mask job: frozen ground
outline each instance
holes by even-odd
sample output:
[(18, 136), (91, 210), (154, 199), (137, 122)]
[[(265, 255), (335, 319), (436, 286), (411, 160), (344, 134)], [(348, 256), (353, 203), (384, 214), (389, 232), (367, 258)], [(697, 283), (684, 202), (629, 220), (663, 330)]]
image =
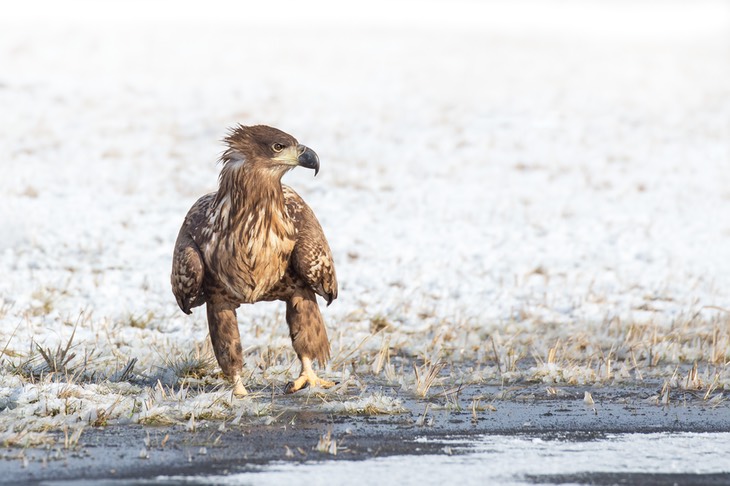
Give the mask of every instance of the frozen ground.
[[(212, 419), (277, 421), (273, 398), (296, 371), (280, 304), (260, 304), (239, 311), (252, 399), (231, 400), (211, 360), (203, 311), (185, 317), (176, 307), (168, 282), (171, 250), (181, 219), (196, 197), (215, 189), (220, 139), (231, 124), (266, 123), (286, 130), (317, 151), (323, 163), (319, 178), (297, 170), (285, 178), (314, 208), (332, 245), (341, 286), (339, 299), (324, 311), (334, 354), (326, 374), (343, 384), (329, 394), (313, 394), (313, 407), (330, 412), (387, 414), (402, 411), (400, 397), (427, 396), (460, 383), (622, 386), (644, 382), (657, 383), (654, 402), (668, 404), (680, 390), (728, 410), (724, 395), (730, 384), (730, 10), (727, 2), (657, 3), (561, 2), (544, 3), (411, 2), (403, 0), (348, 7), (286, 3), (251, 12), (224, 2), (207, 2), (205, 13), (186, 4), (68, 3), (29, 3), (0, 18), (0, 195), (0, 351), (0, 433), (5, 444), (22, 446), (56, 440), (49, 431), (66, 430), (69, 441), (90, 426), (136, 423), (189, 425)], [(373, 382), (389, 385), (390, 395), (373, 388)]]

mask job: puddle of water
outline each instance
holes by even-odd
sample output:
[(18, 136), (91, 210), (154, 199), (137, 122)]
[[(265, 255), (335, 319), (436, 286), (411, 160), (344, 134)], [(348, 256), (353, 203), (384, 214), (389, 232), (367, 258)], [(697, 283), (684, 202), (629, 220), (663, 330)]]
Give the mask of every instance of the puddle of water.
[(456, 439), (444, 441), (444, 453), (440, 455), (395, 456), (357, 461), (340, 460), (303, 463), (278, 463), (224, 476), (192, 476), (160, 477), (148, 480), (124, 480), (47, 482), (43, 484), (90, 484), (115, 486), (148, 484), (227, 485), (234, 486), (257, 485), (304, 484), (309, 486), (339, 484), (396, 484), (400, 485), (455, 484), (466, 486), (487, 484), (522, 485), (531, 483), (560, 484), (695, 484), (699, 485), (730, 484), (730, 433), (658, 433), (654, 434), (617, 434), (589, 440), (579, 437), (549, 438), (534, 436), (504, 436), (492, 435), (466, 440)]
[[(604, 473), (613, 473), (615, 478), (631, 479), (634, 473), (645, 483), (650, 482), (652, 474), (661, 475), (662, 482), (675, 476), (683, 478), (685, 484), (690, 476), (690, 482), (703, 483), (703, 475), (708, 475), (707, 479), (720, 477), (723, 482), (730, 481), (730, 433), (675, 433), (610, 435), (594, 441), (546, 440), (537, 437), (515, 436), (484, 436), (474, 442), (452, 441), (447, 445), (443, 456), (398, 456), (359, 461), (336, 461), (300, 464), (277, 464), (263, 468), (259, 471), (207, 478), (197, 478), (201, 483), (235, 485), (274, 485), (291, 483), (312, 485), (349, 484), (412, 484), (457, 483), (462, 486), (492, 483), (503, 484), (523, 484), (533, 482), (562, 482), (576, 478), (599, 477)], [(691, 476), (695, 476), (698, 481), (691, 481)], [(448, 456), (448, 447), (454, 454)]]

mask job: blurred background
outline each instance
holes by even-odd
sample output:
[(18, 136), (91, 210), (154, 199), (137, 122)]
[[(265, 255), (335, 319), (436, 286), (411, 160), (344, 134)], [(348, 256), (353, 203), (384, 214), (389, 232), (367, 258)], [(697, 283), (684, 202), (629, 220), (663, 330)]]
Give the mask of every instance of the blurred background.
[(52, 335), (83, 308), (111, 321), (138, 314), (154, 313), (162, 330), (189, 329), (204, 337), (203, 314), (196, 314), (194, 327), (176, 309), (168, 284), (171, 247), (184, 214), (198, 196), (216, 189), (217, 159), (227, 126), (264, 123), (286, 130), (319, 153), (323, 167), (317, 180), (306, 171), (294, 171), (285, 178), (314, 208), (334, 249), (341, 285), (340, 300), (327, 311), (332, 322), (356, 322), (364, 316), (385, 315), (398, 325), (416, 329), (446, 320), (476, 320), (488, 330), (515, 321), (528, 325), (555, 322), (579, 326), (612, 318), (669, 321), (684, 313), (730, 306), (730, 9), (727, 1), (519, 1), (231, 2), (113, 1), (26, 2), (5, 7), (0, 23), (0, 144), (1, 190), (0, 291), (4, 332), (21, 322), (28, 333)]

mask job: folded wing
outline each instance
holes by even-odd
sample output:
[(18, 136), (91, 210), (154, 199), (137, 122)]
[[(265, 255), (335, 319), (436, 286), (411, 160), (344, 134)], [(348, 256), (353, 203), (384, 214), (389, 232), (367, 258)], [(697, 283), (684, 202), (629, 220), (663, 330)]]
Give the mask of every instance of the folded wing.
[(318, 294), (327, 300), (328, 305), (337, 298), (338, 287), (335, 269), (331, 251), (320, 224), (311, 209), (296, 192), (287, 186), (283, 186), (284, 194), (287, 211), (295, 226), (296, 232), (296, 241), (290, 261), (290, 268)]

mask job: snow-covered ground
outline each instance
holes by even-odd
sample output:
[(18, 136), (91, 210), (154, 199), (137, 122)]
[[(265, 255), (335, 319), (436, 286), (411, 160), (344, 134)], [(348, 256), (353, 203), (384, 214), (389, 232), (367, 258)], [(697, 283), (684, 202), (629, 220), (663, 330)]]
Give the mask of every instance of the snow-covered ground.
[[(94, 423), (104, 413), (116, 420), (155, 421), (154, 416), (184, 420), (214, 405), (231, 414), (220, 392), (199, 394), (202, 405), (164, 391), (180, 377), (186, 361), (204, 362), (207, 329), (202, 309), (187, 317), (180, 312), (168, 287), (171, 249), (183, 216), (197, 197), (216, 188), (220, 140), (231, 125), (264, 123), (281, 128), (316, 150), (322, 162), (320, 176), (296, 170), (285, 178), (314, 208), (333, 248), (340, 284), (340, 298), (324, 311), (333, 344), (332, 372), (353, 379), (374, 369), (382, 347), (434, 360), (473, 359), (486, 364), (474, 379), (488, 379), (509, 371), (512, 379), (585, 382), (641, 377), (641, 363), (675, 365), (699, 361), (698, 388), (730, 386), (730, 213), (730, 7), (727, 2), (415, 2), (404, 0), (347, 5), (324, 2), (274, 2), (254, 10), (232, 2), (208, 1), (204, 7), (175, 2), (28, 2), (0, 17), (0, 276), (0, 409), (0, 430), (42, 430), (76, 420)], [(284, 384), (294, 373), (281, 304), (258, 304), (238, 312), (252, 382)], [(66, 346), (75, 329), (63, 384), (41, 376), (45, 362), (35, 343), (51, 354)], [(384, 368), (388, 378), (416, 388), (414, 372)], [(511, 366), (516, 358), (536, 355), (546, 362), (526, 372)], [(156, 388), (122, 379), (122, 368), (137, 357), (131, 375), (160, 383)], [(263, 405), (246, 401), (245, 409), (256, 414)]]

